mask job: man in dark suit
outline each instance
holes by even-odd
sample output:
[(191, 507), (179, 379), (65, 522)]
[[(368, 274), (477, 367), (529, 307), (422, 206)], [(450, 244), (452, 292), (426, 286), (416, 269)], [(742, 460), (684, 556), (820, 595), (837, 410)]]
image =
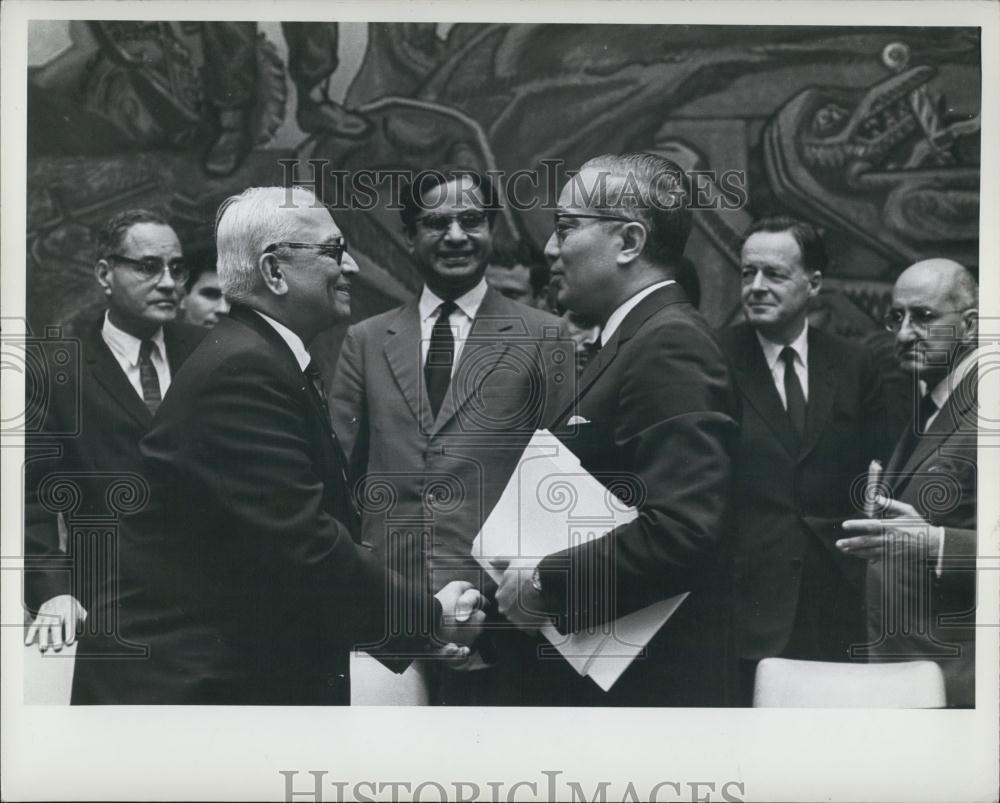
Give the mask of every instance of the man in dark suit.
[[(574, 382), (570, 341), (560, 338), (561, 322), (557, 317), (511, 300), (487, 284), (484, 276), (491, 254), (493, 220), (498, 208), (495, 190), (485, 176), (462, 170), (422, 172), (403, 192), (402, 221), (411, 252), (425, 282), (419, 296), (403, 306), (361, 322), (349, 330), (340, 353), (333, 388), (335, 426), (365, 487), (362, 529), (365, 537), (392, 566), (410, 560), (421, 566), (432, 591), (450, 580), (464, 580), (480, 587), (485, 575), (470, 555), (473, 540), (503, 491), (529, 438)], [(517, 692), (501, 685), (520, 681), (520, 662), (512, 673), (486, 667), (478, 654), (466, 673), (441, 673), (420, 665), (399, 682), (395, 677), (372, 678), (371, 703), (380, 697), (408, 703), (487, 704), (516, 700)], [(516, 652), (521, 635), (513, 632), (505, 647)], [(496, 655), (498, 661), (515, 660), (511, 655)]]
[(638, 518), (594, 540), (544, 557), (532, 572), (511, 564), (504, 574), (497, 596), (501, 612), (527, 629), (538, 626), (537, 612), (555, 617), (560, 632), (578, 631), (684, 592), (691, 593), (607, 694), (564, 662), (538, 659), (530, 669), (538, 678), (538, 704), (653, 706), (722, 706), (734, 697), (736, 661), (731, 638), (727, 545), (732, 535), (730, 501), (738, 436), (739, 400), (727, 362), (714, 335), (674, 278), (691, 226), (689, 185), (681, 169), (671, 161), (648, 154), (598, 157), (587, 162), (560, 194), (555, 231), (546, 246), (560, 305), (601, 324), (601, 349), (582, 372), (574, 402), (555, 418), (555, 430), (591, 474), (623, 480), (633, 486)]
[(744, 701), (750, 705), (756, 664), (762, 658), (776, 656), (806, 660), (849, 661), (849, 648), (863, 640), (863, 572), (857, 563), (846, 559), (835, 547), (840, 522), (856, 508), (851, 496), (856, 479), (865, 477), (871, 460), (886, 457), (886, 406), (879, 377), (869, 354), (860, 346), (807, 325), (808, 301), (818, 294), (827, 261), (822, 239), (812, 225), (789, 218), (767, 218), (752, 225), (741, 248), (742, 301), (746, 322), (721, 333), (722, 344), (734, 366), (743, 401), (737, 493), (736, 611)]
[[(160, 215), (139, 209), (122, 212), (109, 220), (98, 235), (95, 274), (108, 299), (108, 309), (81, 330), (79, 364), (65, 365), (66, 383), (52, 382), (53, 395), (43, 400), (49, 404), (41, 430), (26, 440), (26, 604), (38, 613), (25, 638), (29, 645), (37, 637), (40, 648), (59, 650), (74, 643), (78, 630), (82, 632), (76, 660), (79, 675), (83, 664), (124, 651), (113, 631), (113, 623), (101, 617), (109, 608), (102, 594), (114, 566), (106, 561), (107, 534), (93, 533), (98, 521), (111, 522), (117, 517), (112, 489), (124, 483), (140, 495), (146, 481), (137, 444), (151, 426), (154, 413), (178, 369), (202, 337), (204, 330), (175, 322), (180, 289), (188, 274), (177, 235)], [(75, 686), (72, 701), (83, 702)]]
[(233, 308), (185, 364), (141, 446), (151, 484), (150, 504), (123, 525), (119, 603), (123, 638), (149, 650), (145, 659), (105, 662), (87, 678), (94, 698), (105, 702), (199, 704), (346, 704), (349, 700), (348, 652), (356, 641), (381, 638), (395, 617), (409, 617), (413, 627), (393, 643), (402, 666), (411, 654), (428, 652), (434, 636), (443, 637), (440, 653), (465, 658), (466, 648), (448, 642), (457, 631), (439, 626), (442, 611), (476, 623), (478, 593), (468, 584), (450, 584), (433, 599), (405, 576), (389, 575), (360, 540), (343, 457), (331, 426), (318, 374), (306, 348), (316, 335), (350, 315), (350, 280), (358, 271), (331, 216), (310, 191), (254, 187), (222, 204), (217, 225), (220, 280)]
[(950, 707), (975, 706), (975, 610), (976, 606), (978, 389), (981, 378), (978, 372), (978, 285), (970, 270), (949, 259), (929, 259), (910, 266), (897, 279), (885, 326), (895, 334), (900, 366), (915, 379), (918, 404), (911, 422), (897, 444), (884, 475), (883, 518), (848, 520), (842, 526), (850, 536), (837, 543), (844, 553), (867, 560), (868, 645), (859, 652), (874, 661), (935, 659), (945, 675), (947, 702)]

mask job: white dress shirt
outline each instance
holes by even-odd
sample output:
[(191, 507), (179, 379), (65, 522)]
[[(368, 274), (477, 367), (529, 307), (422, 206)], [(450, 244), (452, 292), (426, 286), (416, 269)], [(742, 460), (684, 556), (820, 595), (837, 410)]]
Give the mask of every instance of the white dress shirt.
[(674, 280), (665, 280), (656, 283), (638, 292), (618, 307), (608, 319), (600, 334), (600, 343), (601, 347), (605, 346), (627, 315), (646, 297), (658, 289), (675, 283)]
[[(763, 351), (764, 357), (782, 404), (787, 411), (787, 402), (784, 383), (785, 361), (780, 357), (785, 345), (770, 340), (756, 330), (756, 335)], [(806, 402), (808, 402), (809, 391), (808, 372), (808, 322), (801, 333), (792, 343), (788, 344), (795, 352), (795, 358), (793, 364), (797, 376)]]
[[(928, 419), (925, 425), (925, 431), (933, 422), (955, 388), (959, 385), (966, 375), (977, 363), (979, 357), (980, 349), (975, 349), (963, 357), (951, 372), (930, 391), (930, 395), (936, 406), (936, 410)], [(922, 396), (927, 395), (927, 384), (921, 379), (920, 388)]]
[[(102, 338), (107, 345), (140, 399), (144, 399), (139, 368), (139, 353), (142, 340), (122, 330), (113, 324), (106, 311), (101, 331)], [(172, 379), (167, 359), (162, 326), (150, 339), (154, 345), (150, 357), (153, 366), (157, 373), (161, 398), (165, 395)]]
[[(452, 377), (459, 361), (462, 350), (471, 330), (472, 324), (488, 288), (484, 277), (478, 285), (455, 300), (456, 308), (448, 318), (454, 339), (454, 352), (452, 364)], [(421, 326), (421, 365), (425, 365), (433, 328), (438, 318), (443, 300), (425, 285), (420, 296), (418, 308)]]
[(274, 329), (289, 347), (292, 351), (298, 364), (300, 369), (304, 371), (311, 361), (311, 356), (305, 346), (301, 338), (285, 325), (258, 310), (252, 310), (257, 314)]

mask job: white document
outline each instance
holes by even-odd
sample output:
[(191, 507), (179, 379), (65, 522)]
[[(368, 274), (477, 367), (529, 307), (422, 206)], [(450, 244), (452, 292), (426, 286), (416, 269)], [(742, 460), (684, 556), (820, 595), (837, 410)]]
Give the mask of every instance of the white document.
[[(627, 505), (584, 469), (573, 452), (546, 429), (534, 433), (502, 495), (474, 541), (472, 555), (498, 584), (503, 573), (492, 566), (493, 559), (516, 559), (522, 567), (533, 567), (547, 555), (598, 538), (618, 526), (632, 521), (637, 515), (636, 509)], [(683, 593), (599, 626), (594, 631), (563, 635), (550, 625), (539, 630), (579, 674), (588, 676), (605, 691), (609, 690), (642, 649), (688, 596)]]

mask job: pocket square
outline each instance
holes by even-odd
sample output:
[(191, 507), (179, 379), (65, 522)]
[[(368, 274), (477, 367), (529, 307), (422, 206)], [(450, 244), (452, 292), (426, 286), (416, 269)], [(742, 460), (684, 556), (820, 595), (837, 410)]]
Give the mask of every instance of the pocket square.
[(567, 426), (571, 426), (583, 424), (587, 424), (592, 423), (584, 417), (575, 415), (569, 418), (567, 422)]

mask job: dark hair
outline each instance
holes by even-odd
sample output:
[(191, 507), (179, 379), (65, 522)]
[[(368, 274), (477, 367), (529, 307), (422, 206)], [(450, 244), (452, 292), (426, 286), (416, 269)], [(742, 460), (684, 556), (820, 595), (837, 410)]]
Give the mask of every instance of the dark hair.
[(107, 221), (98, 233), (96, 242), (98, 260), (105, 259), (120, 250), (123, 242), (129, 230), (135, 225), (143, 223), (151, 223), (166, 226), (170, 225), (165, 218), (155, 212), (145, 209), (132, 209), (118, 213)]
[(810, 274), (816, 271), (824, 272), (828, 266), (828, 255), (819, 230), (811, 224), (788, 216), (774, 216), (761, 219), (752, 224), (743, 239), (741, 246), (754, 234), (762, 232), (773, 233), (789, 232), (798, 245), (804, 270)]
[(190, 293), (194, 286), (202, 275), (207, 272), (217, 272), (216, 255), (214, 248), (185, 258), (185, 263), (188, 268), (189, 272), (188, 278), (185, 283), (185, 292)]
[(483, 207), (487, 214), (489, 224), (492, 228), (494, 219), (500, 207), (499, 196), (493, 183), (488, 176), (466, 168), (445, 167), (439, 170), (426, 170), (419, 173), (409, 182), (401, 187), (401, 200), (402, 208), (399, 215), (407, 231), (412, 233), (415, 229), (415, 219), (426, 209), (422, 204), (422, 198), (426, 193), (434, 188), (453, 181), (468, 177), (474, 189), (478, 190), (483, 202)]
[(647, 228), (648, 236), (645, 248), (646, 255), (660, 265), (673, 266), (683, 254), (692, 226), (690, 182), (682, 168), (671, 160), (654, 154), (642, 152), (619, 155), (607, 154), (590, 159), (580, 168), (608, 171), (611, 181), (596, 202), (595, 210), (612, 214), (621, 214), (624, 210), (639, 218)]
[(494, 242), (490, 263), (494, 265), (511, 268), (517, 265), (523, 265), (529, 269), (532, 291), (535, 296), (539, 296), (544, 290), (549, 281), (549, 267), (543, 252), (530, 239), (520, 239), (513, 242), (504, 238), (497, 238)]

